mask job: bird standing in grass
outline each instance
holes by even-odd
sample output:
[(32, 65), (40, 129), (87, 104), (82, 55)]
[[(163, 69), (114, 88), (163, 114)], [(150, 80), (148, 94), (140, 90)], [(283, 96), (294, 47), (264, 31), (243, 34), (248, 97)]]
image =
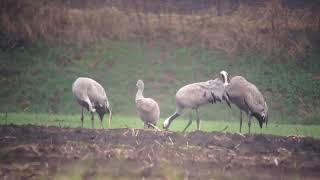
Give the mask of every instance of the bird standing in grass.
[(160, 115), (160, 110), (157, 102), (151, 98), (145, 98), (143, 95), (144, 88), (144, 84), (142, 80), (138, 80), (136, 84), (138, 90), (137, 91), (135, 100), (136, 104), (137, 112), (139, 116), (144, 123), (144, 128), (156, 127), (157, 122), (158, 122)]
[[(200, 120), (198, 112), (198, 107), (211, 103), (216, 103), (216, 101), (220, 101), (225, 100), (230, 107), (229, 100), (225, 93), (223, 82), (219, 77), (213, 80), (209, 80), (205, 82), (201, 82), (190, 84), (184, 86), (178, 90), (175, 97), (176, 103), (176, 109), (175, 113), (166, 119), (163, 124), (163, 129), (168, 129), (173, 120), (182, 114), (182, 111), (187, 108), (191, 109), (196, 111), (197, 121), (197, 130), (200, 130)], [(190, 115), (189, 121), (183, 132), (192, 124), (191, 113)]]
[(224, 86), (226, 87), (226, 91), (229, 99), (230, 99), (231, 103), (235, 104), (240, 110), (240, 133), (242, 126), (242, 113), (243, 111), (247, 113), (249, 120), (248, 124), (249, 130), (250, 135), (251, 121), (252, 116), (256, 118), (259, 122), (260, 127), (261, 129), (265, 121), (267, 128), (268, 118), (268, 107), (266, 102), (262, 94), (256, 86), (241, 76), (236, 76), (230, 79), (229, 74), (224, 70), (219, 72), (224, 80)]
[(81, 127), (83, 127), (83, 120), (84, 118), (83, 113), (83, 109), (86, 108), (91, 113), (92, 127), (93, 129), (94, 125), (94, 112), (97, 112), (99, 115), (101, 123), (101, 127), (103, 128), (103, 118), (105, 113), (109, 113), (109, 127), (110, 129), (111, 125), (112, 114), (110, 105), (104, 89), (99, 83), (92, 79), (84, 77), (80, 77), (75, 80), (75, 81), (72, 86), (72, 91), (74, 96), (81, 107)]

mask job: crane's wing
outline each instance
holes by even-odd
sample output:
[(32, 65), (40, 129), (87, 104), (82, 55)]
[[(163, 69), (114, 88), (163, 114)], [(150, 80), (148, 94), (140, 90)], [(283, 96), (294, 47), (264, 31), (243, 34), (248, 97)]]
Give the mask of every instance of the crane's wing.
[(225, 93), (225, 88), (222, 81), (218, 78), (217, 78), (213, 80), (210, 80), (209, 83), (209, 88), (211, 92), (211, 94), (213, 94), (215, 99), (220, 101), (224, 99), (223, 97)]
[(251, 112), (260, 114), (264, 109), (264, 103), (263, 105), (259, 103), (258, 99), (255, 98), (252, 94), (253, 93), (249, 93), (245, 96), (244, 100), (246, 105), (247, 105)]
[(98, 104), (104, 104), (107, 100), (107, 99), (105, 91), (101, 85), (95, 84), (90, 84), (89, 86), (88, 84), (87, 93), (89, 98), (91, 102), (97, 105)]
[(226, 90), (225, 91), (223, 95), (223, 99), (227, 104), (231, 109), (231, 103), (230, 96)]
[(140, 99), (136, 101), (137, 110), (140, 112), (150, 112), (157, 108), (158, 106), (157, 104), (153, 99), (149, 98), (142, 98), (144, 99)]

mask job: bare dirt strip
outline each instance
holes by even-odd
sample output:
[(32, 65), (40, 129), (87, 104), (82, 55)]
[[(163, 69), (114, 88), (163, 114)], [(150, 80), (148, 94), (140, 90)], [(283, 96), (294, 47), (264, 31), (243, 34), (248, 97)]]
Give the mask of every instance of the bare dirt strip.
[(301, 137), (293, 136), (287, 137), (268, 135), (246, 135), (217, 132), (202, 132), (182, 133), (136, 129), (112, 129), (98, 130), (75, 128), (66, 128), (24, 125), (20, 126), (14, 125), (0, 126), (0, 179), (64, 179), (72, 177), (86, 179), (117, 179), (121, 178), (128, 179), (250, 179), (320, 179), (320, 140), (307, 137)]

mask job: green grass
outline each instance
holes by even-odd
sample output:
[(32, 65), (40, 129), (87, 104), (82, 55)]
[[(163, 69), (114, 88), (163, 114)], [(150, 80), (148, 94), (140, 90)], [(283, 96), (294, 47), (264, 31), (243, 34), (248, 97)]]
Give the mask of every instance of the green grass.
[[(18, 113), (9, 113), (7, 117), (7, 121), (5, 121), (5, 115), (0, 113), (0, 124), (16, 124), (20, 125), (25, 124), (29, 124), (51, 126), (51, 125), (61, 127), (81, 127), (80, 115), (68, 115), (40, 114)], [(310, 137), (320, 138), (320, 125), (281, 124), (273, 123), (269, 123), (268, 127), (260, 129), (256, 120), (253, 120), (251, 131), (258, 134), (269, 134), (286, 136), (291, 135), (312, 136)], [(212, 121), (208, 120), (204, 121), (201, 121), (201, 130), (209, 132), (216, 131), (220, 131), (226, 128), (225, 132), (229, 132), (234, 133), (239, 132), (239, 119), (234, 120), (222, 121)], [(138, 117), (134, 116), (126, 116), (118, 115), (113, 117), (112, 128), (143, 128), (143, 123)], [(172, 122), (170, 129), (172, 131), (177, 131), (181, 132), (187, 124), (188, 120), (180, 117)], [(84, 128), (91, 128), (91, 122), (89, 112), (85, 116), (84, 124)], [(242, 132), (247, 134), (248, 128), (247, 124), (248, 120), (245, 118), (243, 123)], [(194, 119), (193, 122), (187, 131), (196, 131), (196, 122)], [(95, 128), (100, 128), (100, 120), (95, 116)], [(164, 119), (161, 119), (157, 126), (161, 129)], [(107, 128), (109, 123), (105, 117), (104, 123), (104, 127)]]
[[(308, 59), (307, 66), (301, 67), (292, 63), (279, 63), (257, 56), (246, 56), (230, 57), (215, 51), (189, 47), (179, 47), (165, 43), (157, 42), (152, 44), (123, 41), (114, 41), (104, 40), (87, 45), (79, 46), (57, 45), (45, 46), (23, 47), (5, 52), (0, 50), (0, 102), (0, 112), (52, 113), (63, 114), (79, 113), (79, 107), (75, 101), (71, 92), (71, 85), (78, 76), (86, 76), (95, 79), (103, 85), (107, 92), (114, 114), (124, 116), (135, 116), (135, 106), (134, 101), (136, 90), (135, 84), (139, 78), (145, 81), (145, 96), (154, 98), (160, 104), (161, 118), (166, 118), (174, 111), (175, 107), (174, 95), (179, 88), (186, 84), (206, 80), (217, 77), (220, 70), (224, 69), (233, 75), (243, 75), (250, 81), (256, 84), (265, 96), (270, 108), (270, 121), (280, 123), (319, 124), (320, 102), (319, 98), (320, 90), (320, 81), (312, 79), (317, 74), (320, 65), (317, 52)], [(206, 106), (200, 110), (202, 119), (218, 121), (229, 119), (233, 121), (238, 118), (239, 113), (235, 105), (231, 110), (224, 104)]]

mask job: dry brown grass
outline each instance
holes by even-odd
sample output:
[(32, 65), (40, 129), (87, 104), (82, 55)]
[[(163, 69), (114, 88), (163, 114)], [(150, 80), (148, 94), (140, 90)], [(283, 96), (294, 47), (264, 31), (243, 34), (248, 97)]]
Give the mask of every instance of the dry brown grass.
[(92, 8), (74, 9), (60, 3), (43, 3), (33, 4), (28, 1), (16, 0), (16, 7), (6, 1), (2, 1), (1, 18), (2, 33), (6, 36), (5, 43), (9, 46), (13, 46), (17, 40), (22, 40), (26, 42), (34, 42), (38, 40), (49, 41), (47, 42), (57, 41), (65, 43), (83, 43), (92, 42), (104, 38), (127, 40), (131, 39), (150, 40), (160, 39), (173, 42), (183, 46), (194, 45), (221, 50), (232, 56), (245, 52), (257, 51), (268, 56), (279, 56), (288, 58), (299, 59), (303, 58), (308, 50), (312, 47), (312, 39), (307, 32), (317, 32), (320, 28), (320, 9), (290, 9), (283, 7), (280, 0), (272, 0), (262, 7), (250, 7), (242, 4), (232, 15), (217, 16), (216, 9), (208, 9), (195, 14), (155, 13), (146, 13), (140, 10), (136, 7), (129, 10), (121, 10), (114, 7), (103, 6), (99, 8)]

